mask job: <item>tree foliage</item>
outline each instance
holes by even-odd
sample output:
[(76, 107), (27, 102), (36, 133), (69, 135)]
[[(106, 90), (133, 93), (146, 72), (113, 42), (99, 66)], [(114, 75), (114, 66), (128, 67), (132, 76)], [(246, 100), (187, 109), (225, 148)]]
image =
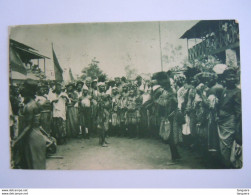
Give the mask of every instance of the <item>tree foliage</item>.
[(131, 58), (130, 54), (127, 54), (126, 58), (126, 62), (127, 64), (124, 68), (126, 75), (127, 79), (130, 79), (128, 80), (136, 78), (137, 74), (137, 69), (133, 68), (132, 58)]
[(81, 79), (85, 79), (87, 77), (91, 77), (92, 79), (96, 79), (100, 76), (102, 75), (105, 76), (106, 79), (107, 75), (100, 69), (99, 64), (100, 62), (94, 57), (89, 65), (82, 70), (82, 74)]
[(187, 67), (194, 68), (196, 68), (202, 72), (213, 72), (213, 70), (214, 66), (221, 63), (219, 59), (218, 59), (214, 56), (210, 56), (210, 55), (204, 58), (199, 59), (195, 59), (195, 60), (191, 62), (186, 58), (184, 59), (181, 66), (175, 66), (170, 69), (172, 71), (178, 72), (187, 69)]

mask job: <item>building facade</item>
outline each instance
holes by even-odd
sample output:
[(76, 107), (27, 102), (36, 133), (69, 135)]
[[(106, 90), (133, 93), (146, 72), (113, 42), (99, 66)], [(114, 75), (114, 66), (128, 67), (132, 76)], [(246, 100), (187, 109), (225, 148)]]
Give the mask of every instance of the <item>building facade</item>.
[(181, 39), (187, 39), (188, 54), (188, 58), (191, 63), (195, 60), (200, 60), (198, 59), (206, 58), (210, 55), (215, 57), (223, 63), (229, 66), (240, 66), (240, 51), (239, 25), (237, 21), (233, 20), (207, 20), (205, 21), (200, 21), (191, 28), (184, 33), (181, 37)]

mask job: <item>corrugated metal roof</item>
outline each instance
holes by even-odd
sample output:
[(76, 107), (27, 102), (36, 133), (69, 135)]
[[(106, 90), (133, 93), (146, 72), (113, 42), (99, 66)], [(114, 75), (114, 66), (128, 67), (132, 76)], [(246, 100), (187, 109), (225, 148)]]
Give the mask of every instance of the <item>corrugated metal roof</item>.
[(42, 55), (36, 52), (37, 50), (29, 46), (22, 43), (16, 41), (12, 39), (10, 39), (10, 47), (12, 47), (18, 50), (21, 58), (24, 60), (25, 58), (26, 62), (28, 59), (28, 61), (32, 59), (41, 59), (45, 58), (50, 59), (49, 57)]
[(191, 28), (184, 33), (180, 38), (183, 39), (187, 38), (188, 39), (200, 38), (204, 37), (207, 33), (211, 31), (212, 32), (217, 31), (218, 28), (219, 30), (219, 23), (221, 22), (234, 21), (232, 20), (202, 20), (204, 21), (200, 21)]

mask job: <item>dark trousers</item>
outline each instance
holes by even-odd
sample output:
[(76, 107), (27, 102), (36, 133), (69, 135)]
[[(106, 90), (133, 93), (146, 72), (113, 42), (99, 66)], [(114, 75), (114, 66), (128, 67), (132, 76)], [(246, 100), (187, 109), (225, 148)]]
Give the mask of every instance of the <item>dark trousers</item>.
[[(170, 147), (171, 157), (172, 160), (176, 160), (176, 159), (180, 158), (180, 156), (178, 152), (178, 148), (176, 147), (179, 147), (175, 144), (174, 139), (173, 130), (172, 128), (170, 135), (169, 141), (168, 142)], [(173, 122), (171, 122), (171, 126), (173, 126)]]
[(103, 128), (98, 128), (99, 140), (99, 144), (102, 145), (105, 143), (105, 129)]
[(179, 158), (180, 156), (178, 152), (177, 146), (175, 144), (171, 143), (168, 145), (170, 146), (171, 156), (172, 160), (175, 160)]

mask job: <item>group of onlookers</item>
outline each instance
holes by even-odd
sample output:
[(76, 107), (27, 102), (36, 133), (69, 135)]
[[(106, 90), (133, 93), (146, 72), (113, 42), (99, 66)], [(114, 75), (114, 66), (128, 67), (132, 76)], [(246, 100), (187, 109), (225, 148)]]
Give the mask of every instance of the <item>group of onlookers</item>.
[(87, 139), (98, 136), (100, 146), (107, 147), (107, 136), (116, 136), (132, 138), (153, 137), (159, 137), (166, 143), (170, 144), (171, 158), (175, 161), (181, 158), (179, 151), (180, 144), (194, 151), (199, 148), (207, 153), (218, 154), (220, 160), (226, 168), (240, 168), (242, 164), (242, 138), (241, 115), (241, 91), (238, 86), (238, 69), (229, 68), (217, 75), (214, 71), (202, 72), (195, 68), (188, 68), (183, 72), (158, 72), (152, 75), (151, 79), (143, 79), (140, 75), (134, 80), (129, 80), (125, 77), (108, 79), (104, 76), (93, 78), (88, 77), (84, 79), (67, 83), (50, 81), (42, 81), (38, 83), (28, 80), (21, 84), (11, 84), (10, 89), (11, 123), (12, 156), (14, 168), (44, 169), (46, 154), (51, 147), (56, 145), (65, 144), (69, 138), (83, 138)]

